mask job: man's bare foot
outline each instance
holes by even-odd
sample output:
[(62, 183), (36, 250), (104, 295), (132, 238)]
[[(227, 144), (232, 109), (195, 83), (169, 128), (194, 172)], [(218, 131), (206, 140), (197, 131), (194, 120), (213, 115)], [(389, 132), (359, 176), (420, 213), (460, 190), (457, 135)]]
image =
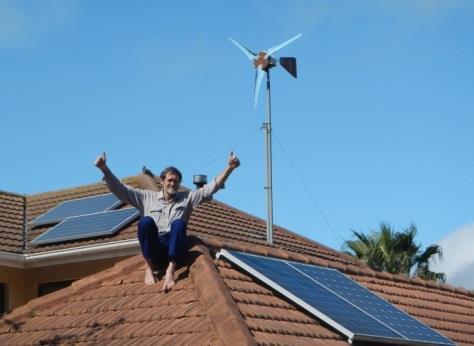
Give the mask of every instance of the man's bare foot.
[(153, 272), (150, 268), (146, 268), (145, 271), (145, 277), (144, 281), (145, 285), (152, 285), (157, 283), (155, 276)]
[(170, 261), (168, 268), (167, 268), (164, 282), (163, 286), (162, 291), (166, 293), (166, 292), (170, 291), (175, 284), (174, 277), (174, 273), (176, 264), (174, 261)]

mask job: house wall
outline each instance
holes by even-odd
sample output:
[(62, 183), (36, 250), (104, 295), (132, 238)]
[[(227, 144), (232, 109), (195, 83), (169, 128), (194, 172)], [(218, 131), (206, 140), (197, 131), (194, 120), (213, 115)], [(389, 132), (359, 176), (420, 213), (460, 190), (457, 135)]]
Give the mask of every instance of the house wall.
[(30, 300), (38, 297), (38, 284), (70, 280), (77, 280), (112, 267), (115, 263), (128, 257), (119, 257), (109, 259), (58, 265), (34, 268), (20, 269), (4, 267), (0, 267), (0, 282), (7, 284), (7, 310), (9, 311), (25, 304)]
[(0, 282), (6, 284), (6, 310), (8, 311), (15, 307), (22, 306), (25, 302), (25, 270), (18, 268), (13, 268), (2, 266), (0, 266)]

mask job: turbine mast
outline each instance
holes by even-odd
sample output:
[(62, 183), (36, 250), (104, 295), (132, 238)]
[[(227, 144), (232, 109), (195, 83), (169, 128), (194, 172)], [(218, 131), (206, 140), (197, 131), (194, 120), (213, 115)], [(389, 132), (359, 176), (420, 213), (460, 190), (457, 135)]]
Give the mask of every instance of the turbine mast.
[(265, 131), (266, 171), (266, 184), (265, 188), (267, 192), (267, 221), (266, 228), (267, 242), (269, 245), (273, 245), (273, 201), (272, 178), (272, 131), (271, 108), (271, 89), (270, 72), (270, 68), (266, 69), (267, 83), (267, 122), (263, 123), (263, 127)]
[[(298, 34), (292, 38), (272, 48), (256, 53), (231, 38), (229, 38), (246, 56), (254, 65), (256, 70), (254, 96), (254, 107), (257, 107), (259, 89), (265, 73), (267, 78), (267, 118), (262, 127), (265, 131), (265, 148), (266, 170), (266, 184), (265, 188), (267, 191), (267, 222), (266, 226), (267, 242), (269, 245), (273, 245), (273, 200), (272, 177), (272, 130), (271, 107), (271, 92), (270, 69), (277, 66), (277, 60), (271, 55), (302, 36), (302, 34)], [(297, 77), (296, 66), (296, 58), (280, 58), (280, 64), (295, 78)]]

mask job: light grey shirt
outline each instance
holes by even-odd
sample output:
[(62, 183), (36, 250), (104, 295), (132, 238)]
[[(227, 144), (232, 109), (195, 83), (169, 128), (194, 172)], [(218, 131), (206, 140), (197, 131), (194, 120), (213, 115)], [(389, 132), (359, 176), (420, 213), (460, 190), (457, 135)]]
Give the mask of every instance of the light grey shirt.
[(171, 223), (177, 219), (182, 219), (187, 223), (192, 212), (200, 203), (212, 200), (213, 194), (220, 189), (215, 179), (201, 188), (191, 191), (180, 191), (176, 193), (173, 200), (169, 201), (165, 201), (162, 190), (158, 192), (149, 190), (145, 190), (131, 187), (123, 183), (112, 173), (109, 170), (104, 176), (103, 180), (105, 181), (110, 191), (120, 200), (125, 203), (132, 205), (140, 211), (141, 216), (149, 216), (153, 218), (157, 226), (159, 233), (162, 234), (169, 232)]

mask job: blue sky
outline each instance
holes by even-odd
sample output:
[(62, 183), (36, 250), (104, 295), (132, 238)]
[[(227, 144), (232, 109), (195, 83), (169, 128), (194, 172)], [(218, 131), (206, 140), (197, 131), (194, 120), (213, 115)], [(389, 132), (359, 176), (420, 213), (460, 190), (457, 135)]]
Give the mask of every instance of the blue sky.
[(264, 162), (264, 135), (260, 127), (265, 118), (265, 94), (262, 89), (258, 109), (252, 109), (254, 71), (248, 60), (228, 39), (229, 35), (253, 50), (269, 48), (301, 32), (304, 36), (275, 55), (297, 57), (299, 77), (296, 81), (281, 68), (272, 69), (274, 194), (275, 223), (337, 249), (351, 236), (350, 229), (366, 231), (385, 221), (400, 229), (413, 222), (419, 227), (419, 241), (425, 246), (440, 241), (452, 232), (474, 222), (474, 162), (472, 157), (474, 114), (474, 1), (241, 1), (237, 3), (217, 1), (186, 2), (168, 1), (0, 1), (0, 82), (1, 150), (0, 190), (31, 194), (98, 182), (102, 176), (91, 163), (102, 150), (107, 151), (110, 166), (119, 177), (138, 174), (144, 164), (156, 173), (172, 163), (183, 171), (185, 185), (191, 186), (192, 174), (203, 173), (214, 176), (225, 166), (229, 150), (234, 149), (243, 163), (216, 198), (265, 219)]

